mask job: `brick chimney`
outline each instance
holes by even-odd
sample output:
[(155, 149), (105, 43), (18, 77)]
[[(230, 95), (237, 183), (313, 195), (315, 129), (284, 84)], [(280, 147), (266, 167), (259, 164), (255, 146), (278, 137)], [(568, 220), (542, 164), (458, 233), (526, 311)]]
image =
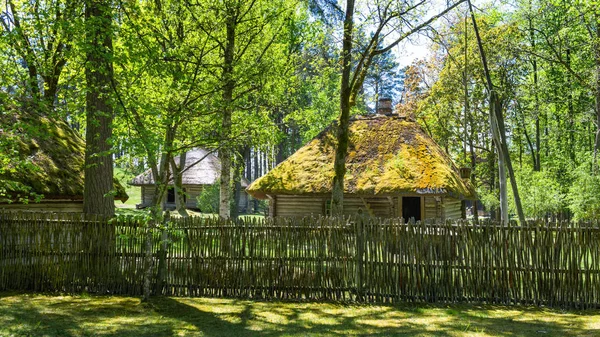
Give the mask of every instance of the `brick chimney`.
[(392, 98), (380, 98), (377, 105), (377, 113), (380, 114), (384, 115), (389, 116), (393, 114), (392, 102)]

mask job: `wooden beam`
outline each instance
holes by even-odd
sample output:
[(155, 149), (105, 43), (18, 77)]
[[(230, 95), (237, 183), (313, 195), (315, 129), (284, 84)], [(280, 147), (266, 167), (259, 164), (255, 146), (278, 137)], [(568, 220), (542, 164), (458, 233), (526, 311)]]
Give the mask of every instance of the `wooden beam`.
[(267, 195), (267, 196), (269, 200), (269, 216), (271, 217), (275, 217), (276, 215), (276, 197), (275, 195), (271, 196), (272, 195)]
[(402, 217), (403, 211), (402, 207), (403, 207), (402, 201), (403, 197), (399, 195), (398, 200), (397, 215), (398, 217)]
[(423, 197), (420, 197), (420, 203), (421, 221), (424, 221), (425, 219), (425, 197), (421, 196)]

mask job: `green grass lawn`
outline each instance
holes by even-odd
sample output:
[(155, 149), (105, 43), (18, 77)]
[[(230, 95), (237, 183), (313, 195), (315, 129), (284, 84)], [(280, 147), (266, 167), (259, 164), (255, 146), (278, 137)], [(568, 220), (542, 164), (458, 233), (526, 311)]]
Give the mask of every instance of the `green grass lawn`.
[[(126, 206), (125, 207), (117, 205), (116, 210), (115, 208), (116, 215), (131, 216), (142, 215), (147, 214), (148, 211), (143, 209), (138, 209)], [(209, 217), (216, 217), (219, 215), (215, 213), (203, 213), (190, 210), (186, 210), (190, 216)], [(247, 215), (243, 214), (239, 216), (248, 220), (253, 219), (260, 219), (264, 218), (264, 215), (256, 214), (251, 214)], [(180, 216), (176, 211), (172, 211), (170, 216), (178, 217)]]
[(124, 204), (120, 201), (115, 201), (116, 207), (121, 208), (134, 208), (135, 210), (135, 205), (141, 202), (141, 187), (137, 186), (131, 186), (128, 182), (132, 180), (136, 176), (131, 173), (119, 168), (114, 168), (114, 177), (119, 180), (121, 184), (125, 189), (129, 197), (129, 198)]
[(58, 296), (30, 295), (0, 293), (0, 336), (241, 336), (336, 336), (359, 335), (395, 336), (600, 336), (600, 311), (563, 311), (540, 308), (466, 305), (400, 305), (396, 306), (350, 305), (323, 303), (259, 302), (243, 300), (195, 298), (154, 298), (148, 303), (141, 303), (139, 299), (130, 297)]

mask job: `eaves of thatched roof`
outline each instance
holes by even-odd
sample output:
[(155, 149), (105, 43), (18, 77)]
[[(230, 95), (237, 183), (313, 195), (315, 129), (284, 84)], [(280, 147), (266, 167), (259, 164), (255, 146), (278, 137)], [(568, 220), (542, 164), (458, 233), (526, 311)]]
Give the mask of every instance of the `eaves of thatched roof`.
[[(344, 185), (345, 193), (361, 195), (431, 194), (448, 195), (462, 199), (473, 199), (476, 194), (469, 182), (461, 179), (459, 171), (448, 156), (431, 137), (427, 135), (417, 123), (396, 115), (388, 116), (374, 115), (353, 118), (349, 127), (349, 142)], [(252, 183), (247, 190), (253, 197), (264, 198), (268, 195), (289, 194), (297, 195), (308, 194), (330, 194), (332, 187), (334, 155), (337, 142), (336, 133), (337, 126), (334, 124), (323, 131), (307, 144), (265, 175)]]
[[(217, 182), (220, 176), (220, 172), (221, 166), (219, 158), (214, 154), (205, 149), (199, 148), (194, 148), (186, 153), (184, 171), (182, 177), (182, 185), (211, 185)], [(144, 172), (133, 179), (130, 184), (135, 186), (152, 185), (155, 183), (151, 170), (149, 169)], [(244, 188), (250, 184), (244, 177), (241, 183)], [(179, 165), (179, 156), (175, 156), (174, 160)], [(172, 178), (168, 183), (173, 184)]]
[[(45, 199), (78, 200), (83, 200), (84, 178), (84, 162), (85, 144), (82, 138), (63, 121), (51, 118), (42, 114), (27, 112), (11, 108), (0, 113), (0, 133), (4, 140), (0, 147), (0, 151), (10, 151), (8, 164), (0, 172), (0, 180), (3, 184), (7, 197), (0, 197), (0, 202), (9, 202), (19, 199), (27, 199), (31, 194), (40, 195)], [(116, 192), (115, 199), (126, 201), (128, 197), (122, 185), (115, 178), (114, 185)]]

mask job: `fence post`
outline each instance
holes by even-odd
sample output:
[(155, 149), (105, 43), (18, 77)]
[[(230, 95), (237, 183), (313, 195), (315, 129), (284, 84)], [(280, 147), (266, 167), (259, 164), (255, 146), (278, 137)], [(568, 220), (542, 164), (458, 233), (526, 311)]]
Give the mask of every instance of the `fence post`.
[(157, 277), (156, 288), (154, 292), (157, 295), (162, 295), (163, 291), (164, 280), (166, 275), (166, 268), (167, 246), (167, 231), (166, 229), (170, 220), (170, 213), (168, 210), (165, 215), (163, 224), (160, 227), (160, 245), (158, 257), (158, 266)]
[(357, 301), (364, 301), (363, 291), (364, 269), (364, 227), (365, 217), (360, 211), (356, 223), (356, 274), (356, 283)]

